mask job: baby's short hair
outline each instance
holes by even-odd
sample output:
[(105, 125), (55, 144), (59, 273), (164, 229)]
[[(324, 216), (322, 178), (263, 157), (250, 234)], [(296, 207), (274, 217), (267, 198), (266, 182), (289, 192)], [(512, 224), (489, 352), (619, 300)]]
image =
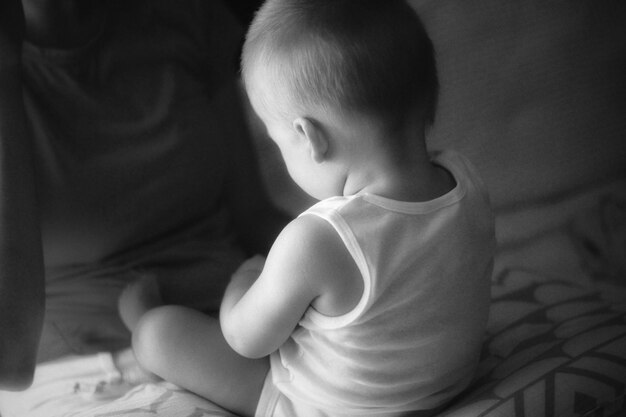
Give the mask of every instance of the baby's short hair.
[(438, 81), (433, 46), (417, 14), (404, 0), (268, 0), (257, 13), (248, 33), (242, 55), (243, 78), (246, 82), (255, 65), (262, 65), (277, 80), (285, 82), (295, 106), (318, 106), (334, 112), (351, 112), (377, 118), (392, 128), (404, 123), (411, 117), (417, 117), (414, 111), (419, 108), (426, 124), (431, 124), (434, 119), (438, 90)]

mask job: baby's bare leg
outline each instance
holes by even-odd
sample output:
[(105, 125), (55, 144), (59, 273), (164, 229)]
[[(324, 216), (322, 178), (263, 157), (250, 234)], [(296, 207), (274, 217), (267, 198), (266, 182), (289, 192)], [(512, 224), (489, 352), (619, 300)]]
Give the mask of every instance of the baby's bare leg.
[(218, 320), (191, 309), (175, 306), (165, 306), (151, 310), (145, 314), (136, 326), (133, 336), (133, 349), (138, 360), (143, 367), (163, 378), (206, 398), (231, 411), (243, 416), (254, 416), (264, 381), (269, 370), (269, 361), (265, 358), (256, 360), (244, 358), (231, 349), (223, 337)]

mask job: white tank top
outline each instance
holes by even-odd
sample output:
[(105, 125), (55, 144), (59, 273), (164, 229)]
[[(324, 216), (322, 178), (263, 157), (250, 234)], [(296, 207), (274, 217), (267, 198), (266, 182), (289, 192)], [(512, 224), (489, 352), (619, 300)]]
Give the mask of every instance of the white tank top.
[(478, 361), (488, 314), (490, 281), (495, 243), (493, 218), (484, 186), (467, 160), (456, 152), (446, 152), (435, 156), (434, 161), (452, 173), (458, 185), (447, 194), (427, 202), (402, 202), (368, 194), (331, 198), (320, 202), (302, 214), (320, 216), (334, 227), (354, 259), (363, 277), (364, 291), (359, 303), (353, 310), (339, 317), (327, 317), (310, 307), (291, 337), (271, 358), (273, 380), (279, 391), (292, 402), (308, 404), (328, 415), (375, 415), (434, 408), (452, 398), (469, 384)]

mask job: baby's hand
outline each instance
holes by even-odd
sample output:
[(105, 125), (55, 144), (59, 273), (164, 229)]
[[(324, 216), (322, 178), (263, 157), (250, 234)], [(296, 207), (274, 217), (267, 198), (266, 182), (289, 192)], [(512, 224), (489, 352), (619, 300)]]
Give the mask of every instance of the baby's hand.
[(260, 255), (256, 255), (244, 261), (234, 273), (231, 278), (231, 283), (237, 282), (239, 285), (243, 283), (244, 286), (248, 288), (255, 282), (260, 275), (263, 269), (265, 262), (265, 257)]
[(255, 255), (245, 261), (241, 264), (235, 274), (241, 273), (250, 272), (256, 272), (258, 276), (262, 271), (266, 260), (264, 256), (260, 255)]

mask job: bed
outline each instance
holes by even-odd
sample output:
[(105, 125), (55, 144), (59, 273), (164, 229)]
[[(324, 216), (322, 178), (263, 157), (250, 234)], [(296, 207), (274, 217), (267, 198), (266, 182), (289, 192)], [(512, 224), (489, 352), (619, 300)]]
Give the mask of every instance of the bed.
[[(420, 13), (437, 48), (442, 88), (436, 124), (428, 136), (431, 149), (455, 148), (466, 155), (478, 168), (489, 188), (496, 217), (498, 248), (492, 286), (492, 302), (489, 323), (478, 373), (471, 386), (440, 414), (444, 417), (515, 417), (626, 416), (626, 24), (626, 3), (615, 0), (480, 0), (410, 0)], [(68, 357), (39, 365), (33, 387), (22, 393), (0, 393), (1, 417), (122, 416), (232, 416), (228, 411), (164, 381), (132, 386), (122, 382), (108, 352), (87, 356)], [(295, 214), (311, 202), (288, 179), (274, 147), (263, 136), (256, 120), (249, 116), (267, 185), (276, 203)]]

